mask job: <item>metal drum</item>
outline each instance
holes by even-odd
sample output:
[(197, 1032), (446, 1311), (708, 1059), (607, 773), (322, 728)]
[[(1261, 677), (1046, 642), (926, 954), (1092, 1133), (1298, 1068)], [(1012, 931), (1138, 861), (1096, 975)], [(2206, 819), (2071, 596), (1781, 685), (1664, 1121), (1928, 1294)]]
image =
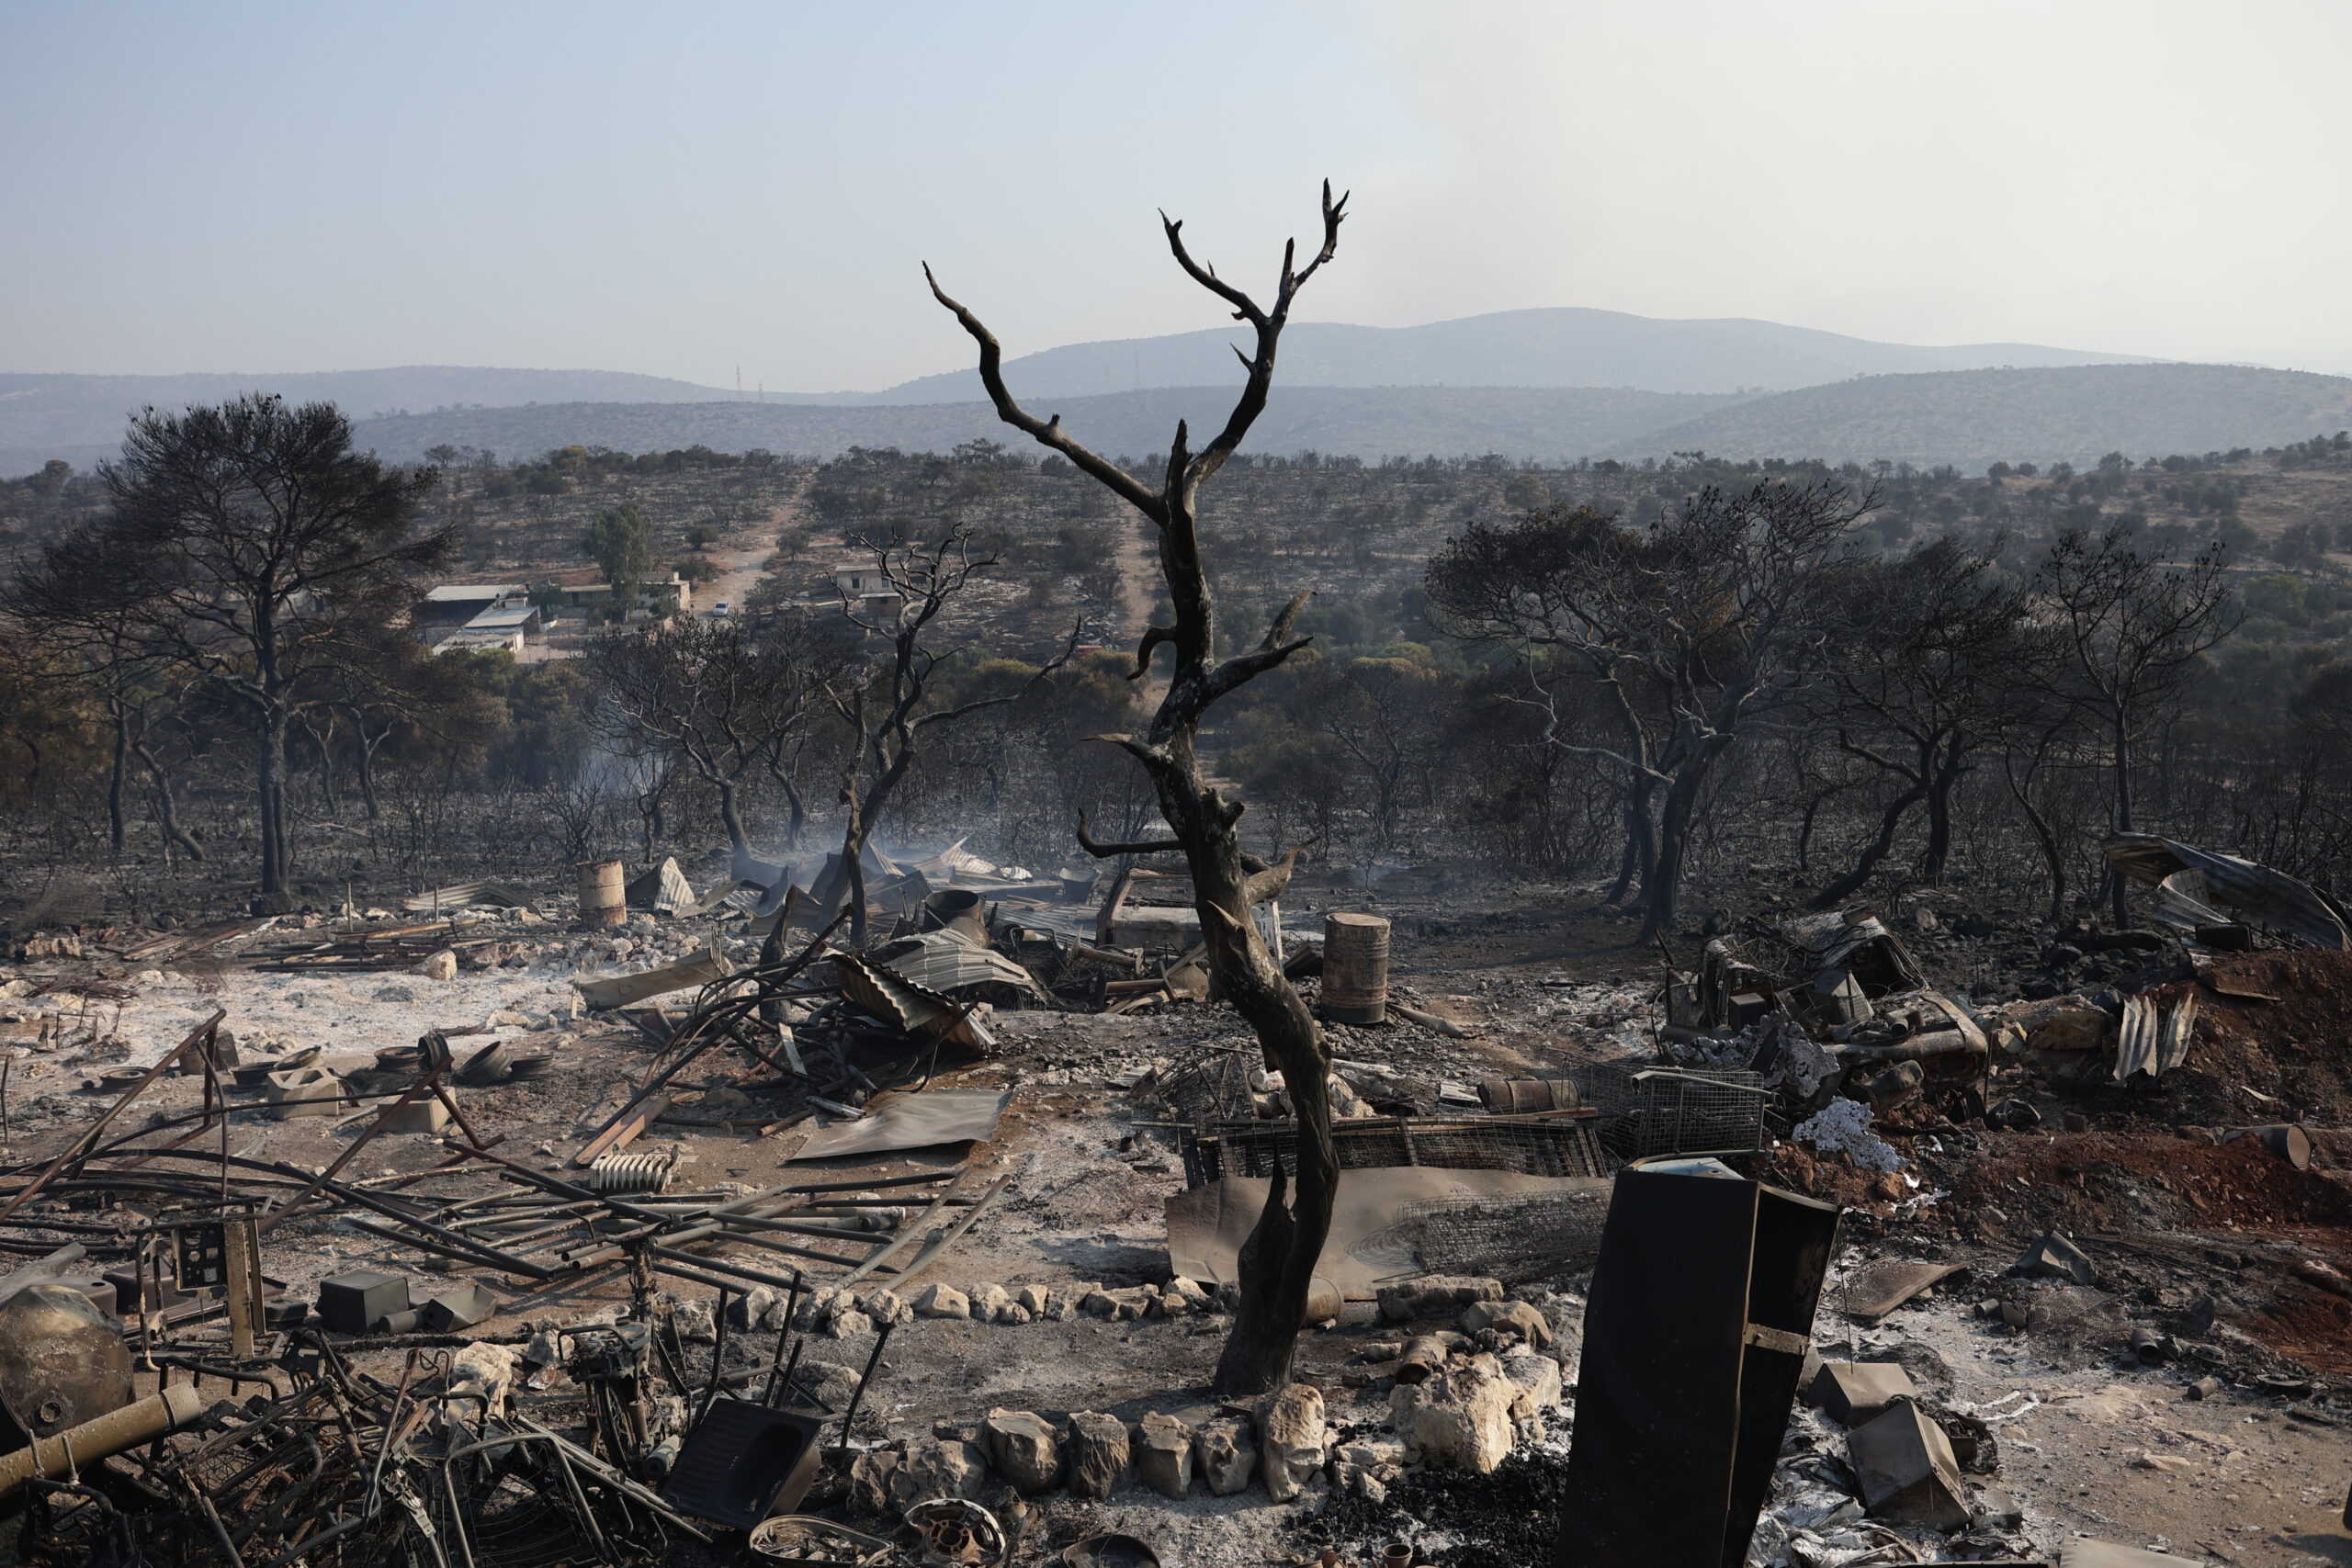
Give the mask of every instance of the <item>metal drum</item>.
[(1326, 916), (1321, 996), (1321, 1008), (1330, 1020), (1351, 1024), (1379, 1024), (1385, 1019), (1390, 922), (1384, 918), (1356, 913), (1333, 913)]

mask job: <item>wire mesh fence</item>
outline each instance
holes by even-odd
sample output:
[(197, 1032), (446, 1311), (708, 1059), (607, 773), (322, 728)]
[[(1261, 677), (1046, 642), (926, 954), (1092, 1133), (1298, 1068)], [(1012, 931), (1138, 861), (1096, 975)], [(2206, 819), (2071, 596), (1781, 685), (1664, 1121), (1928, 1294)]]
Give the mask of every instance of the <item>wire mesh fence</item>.
[(1635, 1068), (1599, 1063), (1569, 1070), (1583, 1104), (1599, 1114), (1598, 1140), (1618, 1164), (1653, 1156), (1752, 1153), (1762, 1148), (1770, 1132), (1770, 1111), (1774, 1096), (1756, 1073), (1735, 1069)]

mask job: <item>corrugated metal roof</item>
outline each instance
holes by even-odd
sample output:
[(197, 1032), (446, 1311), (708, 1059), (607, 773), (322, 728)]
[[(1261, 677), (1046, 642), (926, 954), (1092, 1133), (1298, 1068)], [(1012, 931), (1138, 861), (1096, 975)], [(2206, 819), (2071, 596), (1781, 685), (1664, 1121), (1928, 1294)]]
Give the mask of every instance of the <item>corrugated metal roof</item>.
[(527, 592), (523, 585), (446, 584), (430, 589), (425, 596), (428, 603), (453, 603), (499, 599), (511, 596), (520, 597)]

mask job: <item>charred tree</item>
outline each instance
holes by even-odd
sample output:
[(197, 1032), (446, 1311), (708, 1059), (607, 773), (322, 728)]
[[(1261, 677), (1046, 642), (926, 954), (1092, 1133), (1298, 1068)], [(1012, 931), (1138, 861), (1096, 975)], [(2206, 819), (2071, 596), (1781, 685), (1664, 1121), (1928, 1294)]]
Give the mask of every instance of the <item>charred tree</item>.
[(1252, 352), (1235, 351), (1248, 371), (1245, 385), (1222, 430), (1196, 454), (1180, 421), (1159, 483), (1148, 485), (1063, 432), (1058, 415), (1041, 421), (1022, 409), (1004, 384), (999, 341), (971, 311), (944, 294), (925, 267), (936, 299), (955, 315), (978, 345), (979, 372), (1001, 419), (1061, 456), (1143, 515), (1156, 532), (1159, 569), (1173, 612), (1173, 625), (1148, 626), (1139, 642), (1134, 676), (1141, 679), (1162, 645), (1172, 653), (1168, 687), (1145, 734), (1106, 737), (1135, 756), (1151, 781), (1171, 839), (1112, 846), (1081, 840), (1097, 856), (1179, 850), (1190, 866), (1202, 931), (1217, 987), (1258, 1036), (1268, 1066), (1283, 1072), (1297, 1118), (1297, 1170), (1295, 1189), (1277, 1168), (1263, 1212), (1239, 1255), (1241, 1304), (1216, 1370), (1216, 1389), (1227, 1395), (1261, 1392), (1287, 1382), (1314, 1269), (1329, 1231), (1338, 1176), (1329, 1095), (1329, 1053), (1317, 1022), (1267, 948), (1250, 912), (1252, 905), (1279, 895), (1295, 858), (1253, 872), (1241, 851), (1238, 827), (1245, 807), (1208, 784), (1195, 747), (1202, 720), (1215, 704), (1307, 646), (1292, 632), (1309, 594), (1293, 597), (1254, 647), (1219, 658), (1216, 616), (1197, 528), (1200, 488), (1226, 465), (1268, 403), (1280, 338), (1297, 292), (1334, 254), (1347, 197), (1333, 199), (1328, 181), (1322, 190), (1322, 246), (1305, 267), (1295, 265), (1296, 242), (1287, 243), (1272, 304), (1264, 306), (1190, 255), (1179, 222), (1161, 216), (1167, 243), (1182, 270), (1225, 302), (1255, 336)]
[(956, 519), (930, 545), (894, 540), (865, 542), (889, 591), (842, 601), (844, 617), (888, 650), (877, 670), (844, 684), (831, 705), (852, 732), (855, 750), (840, 795), (846, 810), (841, 865), (847, 891), (852, 945), (865, 945), (868, 918), (864, 862), (876, 828), (931, 733), (981, 712), (1016, 702), (1069, 660), (1079, 637), (1076, 626), (1062, 649), (1017, 690), (978, 696), (946, 706), (935, 705), (937, 676), (961, 650), (936, 648), (937, 619), (981, 571), (996, 564), (995, 556), (974, 556), (969, 525)]

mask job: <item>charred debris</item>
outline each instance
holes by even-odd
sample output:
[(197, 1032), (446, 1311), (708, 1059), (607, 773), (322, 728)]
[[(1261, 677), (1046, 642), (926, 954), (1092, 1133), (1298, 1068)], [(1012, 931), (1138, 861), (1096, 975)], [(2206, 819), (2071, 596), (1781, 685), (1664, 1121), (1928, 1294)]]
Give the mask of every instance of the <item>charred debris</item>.
[[(1130, 1500), (1199, 1495), (1315, 1506), (1285, 1520), (1299, 1562), (1477, 1562), (1482, 1484), (1525, 1484), (1564, 1562), (2039, 1561), (2033, 1508), (2002, 1485), (1998, 1418), (1850, 1336), (1958, 1292), (1985, 1334), (2070, 1341), (2179, 1382), (2187, 1398), (2263, 1398), (2329, 1423), (2341, 1360), (2240, 1328), (2199, 1246), (2063, 1182), (2069, 1137), (2108, 1151), (2106, 1172), (2222, 1161), (2285, 1207), (2240, 1231), (2231, 1285), (2347, 1303), (2352, 1288), (2312, 1223), (2352, 1223), (2333, 1127), (2263, 1107), (2247, 1056), (2315, 974), (2352, 990), (2345, 912), (2317, 891), (2243, 860), (2137, 838), (2108, 851), (2149, 893), (2146, 928), (2077, 933), (2000, 1004), (1934, 982), (1914, 945), (1938, 917), (1845, 912), (1744, 924), (1658, 961), (1633, 1033), (1476, 1073), (1350, 1045), (1400, 1024), (1476, 1063), (1482, 1021), (1408, 1001), (1389, 984), (1389, 921), (1347, 911), (1267, 936), (1329, 1032), (1340, 1193), (1309, 1306), (1326, 1346), (1285, 1389), (1248, 1405), (1204, 1404), (1191, 1388), (1105, 1388), (1099, 1409), (973, 1408), (906, 1427), (875, 1415), (906, 1358), (967, 1354), (923, 1338), (940, 1324), (1211, 1324), (1234, 1307), (1241, 1245), (1297, 1150), (1285, 1083), (1250, 1052), (1171, 1025), (1217, 1012), (1183, 880), (1136, 869), (1033, 878), (964, 852), (865, 867), (871, 945), (853, 951), (836, 863), (694, 888), (675, 865), (582, 867), (575, 903), (492, 882), (439, 888), (371, 918), (31, 933), (17, 944), (10, 1061), (89, 1064), (74, 1117), (18, 1119), (0, 1213), (0, 1552), (21, 1562), (494, 1565), (730, 1560), (865, 1564), (1172, 1562)], [(1130, 1169), (1165, 1174), (1165, 1264), (1153, 1281), (955, 1286), (939, 1268), (1023, 1186), (1008, 1111), (1025, 1087), (1057, 1082), (1000, 1037), (1029, 1011), (1086, 1020), (1168, 1014), (1171, 1046), (1108, 1072)], [(430, 1030), (355, 1068), (321, 1047), (236, 1036), (224, 1001), (154, 1061), (131, 1066), (106, 1019), (162, 963), (204, 976), (379, 974), (396, 994), (581, 942), (667, 961), (579, 982), (560, 1012)], [(630, 1066), (562, 1142), (484, 1113), (498, 1089), (571, 1075), (600, 1037)], [(778, 1151), (776, 1180), (718, 1183), (695, 1175), (679, 1134)], [(333, 1120), (332, 1156), (283, 1157), (253, 1131)], [(1692, 1450), (1673, 1416), (1714, 1410), (1722, 1446)], [(322, 1235), (368, 1249), (364, 1264), (300, 1258)], [(364, 1156), (402, 1139), (425, 1156), (379, 1174)], [(2094, 988), (2063, 983), (2086, 952), (2110, 958)], [(1083, 1512), (1121, 1496), (1123, 1534)], [(665, 925), (705, 934), (618, 945)]]

